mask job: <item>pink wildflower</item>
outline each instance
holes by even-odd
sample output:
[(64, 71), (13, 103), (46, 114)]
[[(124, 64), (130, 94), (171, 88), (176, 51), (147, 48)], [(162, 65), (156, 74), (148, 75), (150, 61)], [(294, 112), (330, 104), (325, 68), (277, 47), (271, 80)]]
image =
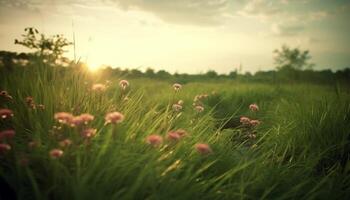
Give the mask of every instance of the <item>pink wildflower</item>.
[(107, 89), (106, 85), (102, 84), (98, 84), (100, 83), (96, 84), (93, 84), (92, 89), (93, 91), (102, 92), (106, 90)]
[(26, 103), (30, 108), (35, 109), (36, 109), (36, 105), (35, 105), (33, 97), (29, 96), (28, 97), (27, 96), (25, 100), (26, 102)]
[(204, 111), (204, 107), (199, 105), (197, 105), (196, 107), (195, 105), (195, 110), (198, 112), (203, 112)]
[(73, 126), (80, 126), (78, 125), (84, 124), (86, 125), (90, 122), (94, 120), (94, 116), (90, 114), (86, 113), (82, 114), (78, 116), (76, 116), (72, 119), (71, 124)]
[(0, 91), (0, 96), (6, 97), (8, 94), (8, 92), (4, 90), (2, 91)]
[(163, 140), (162, 136), (153, 134), (154, 135), (150, 135), (146, 138), (146, 142), (154, 147), (160, 146), (163, 142)]
[(178, 83), (175, 83), (174, 85), (173, 83), (173, 87), (176, 92), (178, 92), (182, 87), (182, 85)]
[(0, 153), (4, 153), (11, 150), (11, 146), (7, 144), (3, 143), (0, 143)]
[(22, 156), (18, 161), (18, 163), (22, 166), (27, 166), (29, 163), (29, 158), (26, 156)]
[(62, 147), (67, 147), (71, 145), (72, 143), (73, 142), (69, 139), (65, 139), (61, 141), (60, 140), (59, 145)]
[(124, 90), (129, 86), (129, 82), (126, 80), (122, 80), (119, 82), (119, 86)]
[(92, 128), (87, 129), (83, 130), (81, 134), (83, 138), (89, 139), (90, 138), (94, 137), (96, 134), (97, 130)]
[(107, 114), (106, 113), (105, 119), (105, 123), (107, 124), (111, 123), (116, 124), (121, 123), (124, 119), (124, 115), (119, 112), (112, 112)]
[(31, 141), (28, 143), (28, 147), (31, 149), (33, 149), (39, 146), (39, 142), (35, 141)]
[(171, 131), (167, 133), (167, 139), (173, 142), (176, 142), (180, 140), (181, 136), (177, 131)]
[(71, 124), (71, 123), (73, 120), (74, 116), (72, 114), (65, 112), (59, 112), (55, 114), (54, 117), (59, 123), (66, 124)]
[(0, 132), (0, 141), (2, 141), (4, 139), (12, 139), (15, 135), (15, 131), (13, 130), (4, 130)]
[(249, 125), (250, 123), (250, 119), (247, 117), (242, 116), (241, 118), (240, 116), (240, 123), (242, 123), (244, 125)]
[(62, 156), (63, 155), (63, 151), (59, 149), (52, 149), (49, 153), (50, 157), (56, 159), (54, 158), (58, 158)]
[(196, 149), (198, 153), (202, 154), (203, 155), (209, 154), (212, 153), (212, 150), (208, 144), (202, 143), (197, 143), (195, 146)]
[(44, 110), (45, 109), (45, 105), (41, 104), (36, 105), (37, 108), (41, 110)]
[(178, 104), (173, 104), (173, 106), (172, 107), (174, 111), (178, 112), (182, 110), (182, 105)]
[(3, 108), (4, 109), (0, 109), (0, 118), (2, 119), (6, 119), (14, 116), (13, 111), (9, 109)]
[(182, 129), (179, 129), (175, 131), (182, 137), (186, 136), (187, 134), (187, 132), (186, 131)]
[(260, 124), (261, 122), (258, 120), (250, 120), (250, 125), (252, 126), (256, 126)]
[(254, 112), (260, 111), (259, 110), (259, 108), (257, 104), (250, 104), (249, 107), (250, 110)]
[(0, 91), (0, 96), (11, 100), (13, 99), (11, 95), (9, 95), (7, 91)]

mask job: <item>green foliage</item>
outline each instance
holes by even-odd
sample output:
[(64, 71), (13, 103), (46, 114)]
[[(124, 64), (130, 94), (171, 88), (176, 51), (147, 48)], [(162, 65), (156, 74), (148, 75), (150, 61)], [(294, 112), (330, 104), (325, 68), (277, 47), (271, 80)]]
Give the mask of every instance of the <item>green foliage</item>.
[[(312, 84), (278, 85), (227, 80), (188, 82), (176, 94), (172, 87), (173, 82), (144, 78), (129, 78), (130, 86), (127, 91), (121, 90), (118, 84), (120, 79), (124, 79), (126, 74), (119, 71), (114, 75), (100, 73), (92, 74), (82, 68), (63, 68), (59, 67), (47, 68), (43, 62), (33, 61), (25, 68), (15, 68), (11, 74), (0, 73), (0, 90), (6, 90), (12, 96), (13, 100), (1, 99), (1, 108), (11, 108), (15, 115), (11, 121), (1, 121), (0, 129), (15, 128), (16, 134), (11, 144), (11, 151), (0, 156), (0, 178), (16, 192), (18, 199), (347, 199), (350, 195), (349, 131), (350, 127), (350, 103), (349, 88), (342, 85), (328, 85), (320, 86)], [(54, 113), (61, 111), (71, 112), (76, 115), (86, 112), (93, 114), (96, 118), (89, 126), (97, 129), (97, 135), (88, 144), (79, 140), (80, 133), (79, 129), (58, 124), (54, 119)], [(178, 143), (172, 144), (165, 140), (165, 145), (160, 148), (152, 148), (144, 141), (147, 136), (155, 133), (165, 136), (168, 130), (185, 129), (189, 134)], [(261, 125), (252, 130), (256, 135), (255, 139), (245, 138), (246, 131), (239, 123), (239, 116), (245, 116), (263, 121)], [(125, 121), (115, 126), (104, 125), (104, 115), (111, 111), (119, 111), (125, 115)], [(195, 112), (192, 105), (194, 97), (199, 94), (208, 94), (209, 98), (202, 100), (205, 110), (201, 113)], [(209, 143), (213, 150), (213, 154), (205, 156), (198, 154), (193, 146), (198, 142)], [(107, 75), (110, 79), (109, 88), (101, 94), (91, 90), (93, 83), (105, 83)], [(25, 101), (26, 96), (32, 96), (35, 102), (46, 105), (44, 110), (29, 108)], [(63, 148), (64, 154), (60, 159), (50, 159), (48, 152), (54, 148)], [(170, 107), (180, 99), (184, 101), (182, 113), (175, 113)], [(65, 138), (73, 139), (73, 145), (66, 148), (60, 147), (59, 142)], [(256, 102), (261, 110), (257, 113), (249, 112), (248, 105)], [(28, 147), (27, 143), (34, 140), (40, 142), (40, 146), (33, 149)], [(29, 163), (25, 165), (21, 164), (22, 158), (28, 158)], [(58, 131), (52, 126), (62, 126)], [(123, 100), (126, 94), (130, 100)]]
[(311, 57), (308, 50), (302, 51), (297, 48), (292, 49), (285, 45), (283, 45), (280, 51), (276, 49), (274, 52), (275, 56), (274, 59), (276, 66), (277, 70), (300, 70), (306, 68), (310, 69), (313, 65), (308, 63), (308, 62), (311, 58)]
[(39, 33), (38, 29), (31, 27), (29, 27), (24, 29), (25, 34), (22, 34), (22, 38), (21, 40), (17, 39), (15, 39), (15, 43), (34, 50), (37, 55), (44, 57), (50, 62), (54, 62), (58, 59), (62, 57), (63, 53), (67, 52), (63, 49), (73, 44), (70, 42), (65, 38), (61, 35), (57, 34), (58, 35), (49, 36), (49, 37)]

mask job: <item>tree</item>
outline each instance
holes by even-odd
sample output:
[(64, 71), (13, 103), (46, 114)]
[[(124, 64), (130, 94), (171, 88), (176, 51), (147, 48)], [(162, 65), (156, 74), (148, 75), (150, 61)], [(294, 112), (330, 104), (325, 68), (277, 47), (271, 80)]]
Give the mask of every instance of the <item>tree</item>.
[(22, 34), (22, 40), (15, 39), (15, 44), (18, 44), (34, 50), (36, 55), (43, 57), (49, 61), (50, 62), (55, 62), (59, 59), (62, 58), (63, 53), (67, 52), (63, 49), (66, 47), (73, 44), (63, 37), (63, 35), (59, 35), (59, 34), (51, 36), (48, 37), (43, 34), (40, 34), (38, 30), (32, 27), (24, 28), (25, 34)]
[(287, 69), (297, 70), (301, 70), (305, 68), (312, 68), (313, 64), (308, 63), (308, 62), (311, 58), (311, 57), (308, 50), (302, 51), (297, 48), (292, 49), (285, 45), (283, 45), (281, 49), (282, 50), (275, 49), (277, 50), (274, 50), (275, 57), (274, 58), (275, 63), (278, 70)]
[(155, 73), (153, 69), (151, 68), (147, 68), (145, 72), (146, 77), (153, 78), (155, 75)]
[(209, 78), (214, 78), (218, 76), (217, 72), (213, 70), (210, 70), (206, 72), (205, 76)]

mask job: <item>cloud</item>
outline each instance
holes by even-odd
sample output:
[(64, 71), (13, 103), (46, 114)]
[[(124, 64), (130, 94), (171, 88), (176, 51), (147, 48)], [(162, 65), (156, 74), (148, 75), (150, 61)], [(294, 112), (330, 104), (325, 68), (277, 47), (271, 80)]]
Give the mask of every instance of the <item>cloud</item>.
[(258, 0), (251, 0), (239, 11), (237, 13), (242, 16), (251, 17), (257, 17), (263, 20), (265, 20), (273, 16), (275, 16), (281, 13), (282, 12), (280, 8), (272, 1)]
[(151, 13), (158, 17), (164, 21), (170, 23), (180, 24), (203, 25), (217, 25), (221, 24), (227, 10), (228, 4), (227, 0), (131, 0), (127, 1), (121, 0), (109, 0), (116, 3), (117, 3), (119, 7), (125, 10), (139, 10)]
[(286, 24), (272, 24), (271, 26), (271, 30), (273, 34), (273, 35), (277, 36), (288, 37), (295, 36), (302, 32), (304, 29), (305, 31), (305, 26), (298, 24), (294, 24), (290, 25)]

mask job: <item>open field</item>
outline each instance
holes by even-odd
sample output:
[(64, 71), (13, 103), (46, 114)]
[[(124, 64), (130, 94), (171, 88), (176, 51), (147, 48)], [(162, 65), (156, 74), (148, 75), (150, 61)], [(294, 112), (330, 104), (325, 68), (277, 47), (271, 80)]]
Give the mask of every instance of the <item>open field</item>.
[[(0, 89), (7, 91), (8, 95), (1, 95), (1, 107), (13, 110), (13, 116), (2, 114), (0, 130), (15, 130), (15, 136), (1, 135), (2, 142), (0, 160), (1, 198), (15, 193), (19, 199), (292, 199), (346, 199), (350, 197), (350, 164), (349, 160), (350, 144), (350, 97), (349, 88), (343, 85), (284, 84), (242, 83), (236, 81), (192, 82), (186, 83), (176, 92), (173, 87), (173, 82), (148, 79), (128, 79), (129, 84), (123, 89), (118, 82), (126, 77), (114, 77), (108, 81), (97, 74), (79, 70), (64, 72), (37, 62), (31, 67), (0, 73)], [(86, 112), (95, 118), (72, 125), (69, 119), (56, 115), (60, 112), (68, 112), (76, 116)], [(259, 121), (255, 124), (240, 122), (242, 115)], [(125, 117), (108, 118), (105, 114), (117, 111)], [(254, 113), (248, 106), (255, 103), (260, 109)], [(103, 83), (106, 88), (93, 84)], [(152, 133), (160, 136), (149, 137)], [(194, 101), (195, 96), (202, 94)]]

